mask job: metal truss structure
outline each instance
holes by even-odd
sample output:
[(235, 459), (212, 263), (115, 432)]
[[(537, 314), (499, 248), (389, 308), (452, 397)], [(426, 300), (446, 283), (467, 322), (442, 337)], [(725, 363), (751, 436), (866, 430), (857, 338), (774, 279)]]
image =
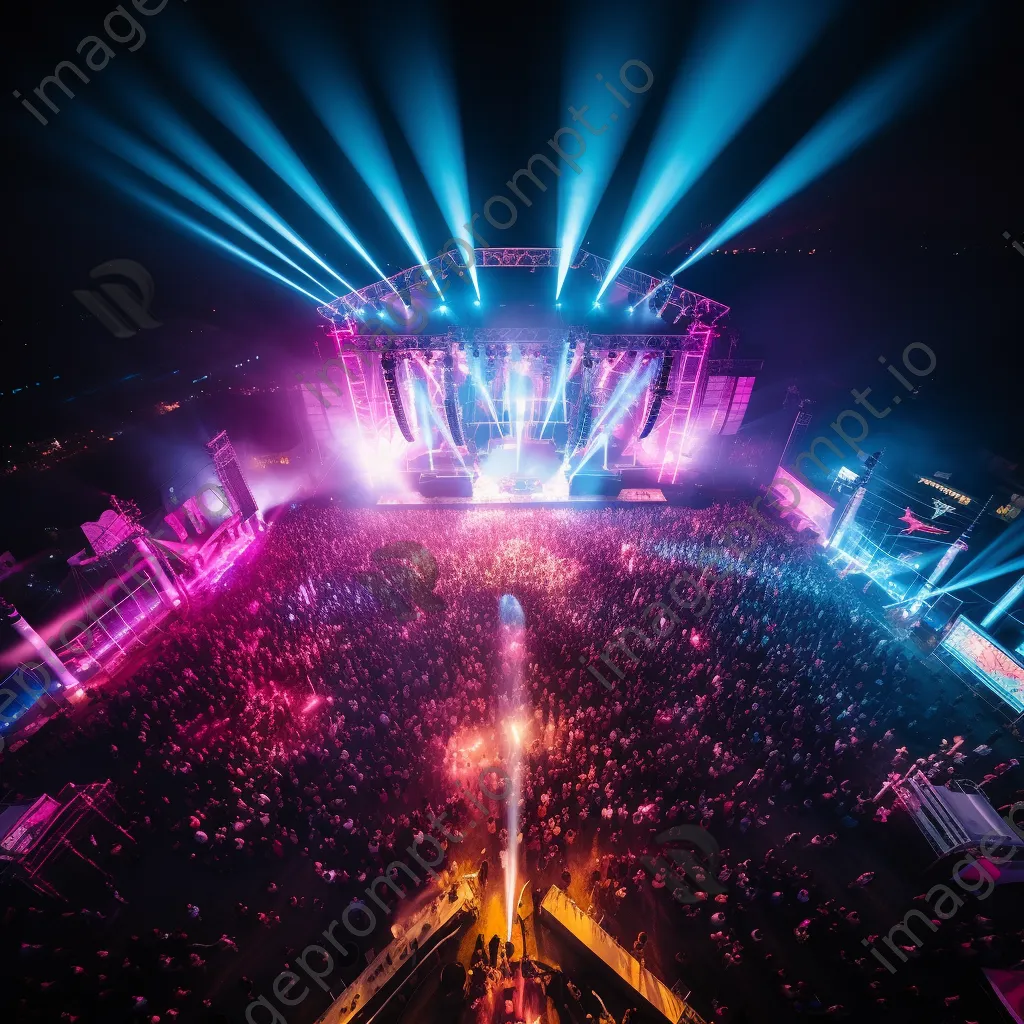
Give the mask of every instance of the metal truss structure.
[(707, 338), (706, 329), (678, 335), (632, 334), (591, 334), (584, 329), (571, 327), (563, 328), (530, 328), (514, 327), (462, 329), (444, 334), (371, 336), (355, 334), (334, 330), (328, 332), (335, 343), (337, 356), (347, 351), (364, 351), (384, 353), (415, 352), (425, 353), (449, 351), (452, 347), (510, 345), (559, 348), (567, 344), (579, 344), (591, 351), (632, 349), (655, 352), (689, 352), (702, 351)]
[[(444, 332), (418, 333), (409, 307), (432, 300), (434, 279), (466, 274), (470, 250), (451, 249), (423, 266), (411, 268), (319, 307), (334, 351), (319, 373), (320, 384), (305, 382), (301, 393), (320, 454), (359, 442), (369, 462), (404, 458), (408, 464), (425, 452), (448, 450), (458, 460), (489, 438), (552, 436), (557, 423), (567, 456), (581, 453), (585, 461), (602, 444), (606, 453), (612, 431), (623, 444), (622, 456), (658, 469), (658, 482), (673, 483), (699, 447), (700, 413), (712, 367), (729, 372), (746, 364), (709, 360), (716, 322), (729, 311), (726, 305), (625, 267), (615, 282), (627, 291), (631, 306), (650, 301), (667, 323), (679, 324), (678, 333), (593, 333), (583, 324), (554, 327), (469, 327), (445, 324)], [(559, 248), (474, 249), (476, 267), (557, 268)], [(603, 281), (609, 262), (579, 249), (572, 267)], [(401, 333), (393, 333), (382, 325), (393, 324)]]
[(225, 490), (231, 512), (240, 516), (243, 523), (259, 516), (258, 506), (239, 466), (236, 454), (226, 431), (222, 431), (208, 442), (206, 446), (213, 459), (215, 470)]
[[(317, 310), (337, 327), (347, 326), (355, 333), (359, 317), (366, 309), (389, 304), (398, 295), (408, 305), (413, 289), (432, 289), (431, 279), (446, 278), (451, 272), (461, 276), (467, 273), (466, 253), (457, 247), (443, 253), (421, 266), (411, 267), (384, 280), (339, 297)], [(658, 313), (675, 325), (684, 316), (710, 326), (727, 314), (730, 307), (673, 284)], [(557, 267), (561, 249), (556, 248), (479, 248), (472, 250), (476, 267)], [(633, 305), (646, 300), (668, 282), (624, 266), (615, 281), (633, 296)], [(610, 261), (579, 249), (570, 268), (589, 270), (598, 282), (604, 280)]]

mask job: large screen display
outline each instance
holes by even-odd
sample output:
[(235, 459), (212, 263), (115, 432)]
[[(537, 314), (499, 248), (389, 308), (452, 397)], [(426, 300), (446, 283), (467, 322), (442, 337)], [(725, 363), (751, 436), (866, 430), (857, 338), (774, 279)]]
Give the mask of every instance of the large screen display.
[(942, 645), (976, 677), (1018, 712), (1024, 712), (1024, 665), (1016, 659), (977, 625), (961, 615), (942, 641)]
[(789, 518), (799, 524), (809, 524), (819, 536), (823, 544), (829, 535), (835, 507), (801, 482), (792, 474), (780, 466), (777, 470), (772, 486), (772, 503), (777, 504), (779, 512), (784, 518)]

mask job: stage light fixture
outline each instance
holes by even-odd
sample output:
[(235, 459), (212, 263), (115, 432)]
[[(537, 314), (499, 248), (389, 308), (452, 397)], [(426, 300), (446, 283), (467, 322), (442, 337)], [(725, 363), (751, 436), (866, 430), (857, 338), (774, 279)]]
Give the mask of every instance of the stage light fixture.
[(473, 304), (478, 307), (481, 305), (481, 301), (479, 299), (475, 299)]
[(601, 303), (597, 300), (596, 299), (593, 303), (593, 308), (598, 309), (602, 308), (601, 307)]
[(555, 304), (555, 308), (557, 309), (561, 309), (562, 307), (562, 303), (560, 302), (556, 302)]
[(629, 306), (627, 310), (628, 314), (633, 314), (634, 310), (634, 306)]
[(438, 309), (438, 312), (445, 316), (448, 312), (448, 308), (446, 304), (442, 304)]

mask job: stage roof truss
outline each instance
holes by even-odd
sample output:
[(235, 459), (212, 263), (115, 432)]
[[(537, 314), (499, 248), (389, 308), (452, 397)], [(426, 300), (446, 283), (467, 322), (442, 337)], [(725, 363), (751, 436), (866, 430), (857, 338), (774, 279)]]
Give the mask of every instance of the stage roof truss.
[[(396, 292), (408, 303), (410, 287), (432, 288), (428, 278), (446, 278), (451, 272), (463, 277), (467, 272), (467, 254), (457, 247), (438, 255), (422, 266), (410, 267), (388, 278), (336, 298), (330, 303), (317, 308), (321, 315), (334, 324), (354, 326), (367, 309), (387, 305), (394, 301)], [(661, 311), (662, 318), (673, 325), (685, 316), (710, 327), (730, 311), (726, 305), (673, 284)], [(558, 267), (560, 248), (529, 248), (475, 248), (474, 263), (479, 267)], [(616, 284), (645, 299), (667, 283), (626, 266), (617, 275)], [(610, 261), (580, 249), (573, 258), (572, 269), (588, 269), (599, 282), (604, 280)]]

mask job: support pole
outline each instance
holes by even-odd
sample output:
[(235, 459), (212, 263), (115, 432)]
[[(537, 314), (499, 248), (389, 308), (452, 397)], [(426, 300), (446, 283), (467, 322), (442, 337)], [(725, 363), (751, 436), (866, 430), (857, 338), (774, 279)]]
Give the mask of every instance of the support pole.
[(20, 636), (30, 644), (65, 689), (76, 689), (79, 684), (77, 679), (63, 663), (51, 648), (13, 605), (3, 602), (2, 606), (7, 613), (9, 620)]
[(863, 470), (858, 479), (858, 486), (848, 505), (842, 514), (828, 542), (828, 547), (837, 549), (841, 548), (842, 541), (849, 527), (854, 520), (866, 493), (868, 484), (875, 467), (884, 452), (877, 452), (869, 456), (865, 462)]
[(975, 518), (956, 541), (952, 543), (939, 561), (916, 597), (910, 608), (911, 615), (916, 615), (927, 601), (931, 599), (947, 570), (959, 553), (968, 549), (967, 540), (981, 516), (992, 499), (991, 495)]
[(1022, 575), (1002, 596), (981, 621), (981, 627), (988, 629), (1001, 619), (1024, 593), (1024, 575)]

